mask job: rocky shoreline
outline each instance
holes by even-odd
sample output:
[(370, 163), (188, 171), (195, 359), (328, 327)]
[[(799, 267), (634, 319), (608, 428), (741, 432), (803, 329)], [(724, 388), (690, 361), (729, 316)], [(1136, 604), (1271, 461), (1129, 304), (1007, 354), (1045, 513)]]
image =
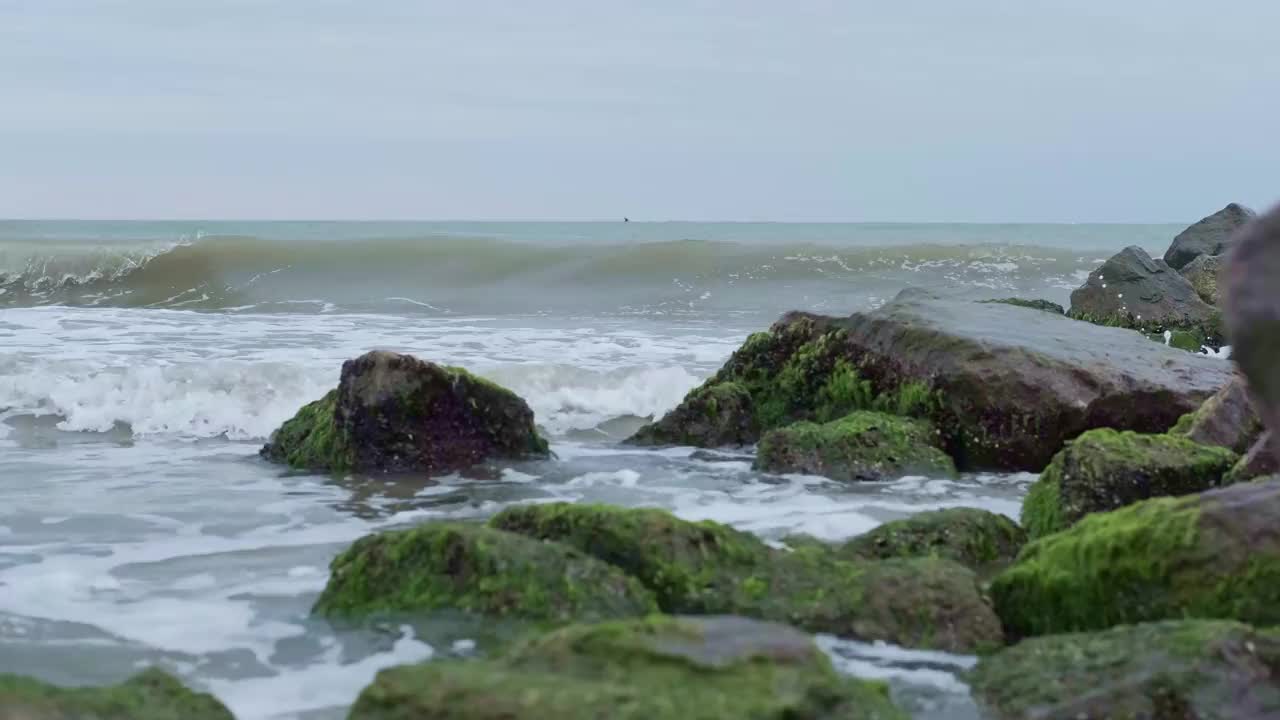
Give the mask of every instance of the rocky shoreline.
[[(1272, 717), (1280, 703), (1280, 567), (1280, 485), (1271, 441), (1245, 375), (1201, 351), (1222, 346), (1232, 319), (1219, 308), (1217, 272), (1252, 213), (1233, 204), (1181, 233), (1162, 261), (1129, 247), (1091, 275), (1066, 309), (1035, 300), (969, 301), (909, 288), (878, 310), (840, 318), (793, 312), (745, 341), (719, 372), (627, 442), (637, 446), (755, 446), (759, 470), (815, 474), (850, 483), (983, 470), (1040, 472), (1022, 507), (1021, 523), (971, 507), (922, 513), (836, 545), (796, 536), (778, 546), (721, 523), (685, 521), (663, 510), (566, 503), (514, 506), (482, 523), (433, 523), (366, 536), (333, 559), (329, 582), (312, 611), (317, 617), (352, 623), (456, 611), (522, 626), (522, 635), (482, 659), (435, 661), (383, 671), (350, 710), (351, 720), (597, 718), (904, 719), (881, 682), (838, 676), (809, 633), (981, 656), (968, 678), (978, 703), (995, 719)], [(523, 398), (467, 372), (392, 353), (374, 351), (343, 365), (339, 386), (285, 423), (262, 450), (264, 459), (309, 471), (438, 475), (550, 453)], [(216, 720), (232, 717), (213, 697), (193, 693), (157, 670), (114, 687), (67, 690), (12, 676), (0, 677), (0, 716), (35, 720), (69, 717)]]

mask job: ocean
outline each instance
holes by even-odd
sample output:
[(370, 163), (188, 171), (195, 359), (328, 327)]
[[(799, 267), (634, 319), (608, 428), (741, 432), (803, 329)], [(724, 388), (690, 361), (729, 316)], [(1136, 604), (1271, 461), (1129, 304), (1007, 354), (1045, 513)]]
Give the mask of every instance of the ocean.
[[(638, 450), (618, 443), (648, 418), (662, 414), (719, 367), (744, 338), (793, 308), (839, 315), (874, 308), (910, 285), (943, 288), (979, 299), (1018, 296), (1062, 302), (1101, 261), (1133, 243), (1159, 256), (1183, 225), (1021, 225), (690, 223), (0, 221), (0, 669), (69, 684), (112, 683), (156, 663), (220, 697), (241, 720), (342, 718), (359, 691), (382, 667), (472, 652), (487, 629), (460, 619), (413, 626), (339, 627), (308, 617), (334, 555), (364, 533), (440, 518), (483, 518), (514, 502), (577, 500), (666, 507), (683, 517), (727, 522), (772, 540), (799, 531), (835, 541), (920, 510), (974, 505), (1016, 517), (1031, 474), (974, 474), (955, 480), (921, 477), (851, 486), (800, 475), (773, 476), (752, 472), (750, 451)], [(294, 472), (262, 462), (256, 453), (274, 427), (336, 384), (341, 362), (377, 347), (470, 368), (527, 398), (558, 459), (517, 464), (475, 477), (335, 477)], [(975, 659), (826, 637), (819, 640), (843, 670), (890, 681), (899, 700), (916, 718), (977, 718), (960, 675)]]

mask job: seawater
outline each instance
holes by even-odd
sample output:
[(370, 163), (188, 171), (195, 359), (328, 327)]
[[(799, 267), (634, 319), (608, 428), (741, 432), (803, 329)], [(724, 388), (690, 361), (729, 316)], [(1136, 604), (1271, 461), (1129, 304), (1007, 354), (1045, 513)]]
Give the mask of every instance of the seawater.
[[(756, 474), (749, 451), (641, 450), (618, 444), (641, 423), (666, 411), (719, 366), (744, 338), (792, 308), (840, 314), (876, 307), (910, 284), (942, 288), (981, 299), (1014, 295), (1062, 301), (1108, 255), (1131, 243), (1160, 254), (1179, 226), (750, 224), (740, 223), (301, 223), (0, 221), (0, 669), (69, 684), (114, 683), (145, 665), (160, 664), (225, 701), (241, 720), (340, 717), (381, 667), (475, 652), (486, 631), (464, 621), (368, 628), (337, 627), (308, 616), (335, 553), (368, 532), (443, 518), (483, 518), (513, 503), (569, 500), (666, 507), (686, 518), (727, 522), (771, 540), (798, 532), (838, 541), (923, 509), (972, 505), (1015, 516), (1031, 474), (998, 474), (845, 485), (814, 477)], [(335, 385), (342, 361), (377, 347), (468, 367), (527, 398), (558, 459), (505, 466), (467, 477), (334, 477), (291, 472), (261, 462), (256, 451), (279, 423)], [(825, 637), (819, 640), (843, 671), (891, 680), (900, 700), (919, 718), (977, 717), (961, 677), (974, 659)]]

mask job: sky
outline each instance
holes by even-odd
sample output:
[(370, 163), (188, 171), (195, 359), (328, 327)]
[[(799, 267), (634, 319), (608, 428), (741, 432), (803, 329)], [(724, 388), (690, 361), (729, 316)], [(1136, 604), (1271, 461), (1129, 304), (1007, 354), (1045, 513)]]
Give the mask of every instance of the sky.
[(589, 219), (980, 222), (1153, 222), (1194, 220), (1234, 200), (1262, 209), (1280, 197), (1280, 3), (1273, 0), (831, 0), (507, 0), (0, 0), (0, 217), (73, 218)]

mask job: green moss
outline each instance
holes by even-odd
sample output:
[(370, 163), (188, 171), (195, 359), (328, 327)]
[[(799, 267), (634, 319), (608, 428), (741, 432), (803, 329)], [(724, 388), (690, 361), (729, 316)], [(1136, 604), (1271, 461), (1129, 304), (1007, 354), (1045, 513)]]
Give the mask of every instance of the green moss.
[(852, 413), (838, 420), (822, 424), (803, 422), (766, 433), (760, 442), (755, 467), (770, 472), (805, 472), (847, 481), (866, 480), (886, 480), (911, 474), (953, 476), (956, 472), (952, 459), (937, 447), (940, 441), (938, 434), (928, 422), (876, 412), (861, 411)]
[(1219, 484), (1238, 457), (1228, 449), (1201, 445), (1176, 434), (1151, 435), (1100, 429), (1084, 433), (1058, 453), (1030, 490), (1024, 502), (1021, 522), (1033, 539), (1064, 529), (1089, 513), (1111, 510), (1144, 499), (1165, 495), (1180, 495), (1207, 490)]
[[(1204, 344), (1215, 348), (1222, 345), (1224, 338), (1221, 314), (1215, 313), (1203, 322), (1181, 325), (1162, 322), (1143, 321), (1130, 313), (1119, 313), (1099, 315), (1072, 309), (1066, 313), (1071, 318), (1104, 326), (1136, 330), (1161, 343), (1166, 343), (1165, 331), (1169, 331), (1173, 334), (1170, 344), (1181, 349), (1199, 351)], [(1172, 342), (1173, 338), (1178, 342), (1175, 346)]]
[(66, 688), (51, 685), (21, 676), (0, 675), (0, 717), (20, 720), (234, 720), (232, 714), (211, 695), (193, 692), (173, 677), (161, 671), (153, 669), (144, 672), (119, 685), (93, 688)]
[(706, 383), (689, 393), (678, 407), (661, 422), (648, 425), (627, 441), (633, 444), (648, 445), (681, 445), (704, 446), (741, 445), (753, 442), (758, 435), (750, 392), (738, 382)]
[(1032, 300), (1017, 298), (1006, 298), (1002, 299), (992, 299), (979, 302), (990, 304), (1004, 304), (1031, 309), (1039, 310), (1061, 315), (1065, 313), (1065, 309), (1060, 305), (1043, 299)]
[(617, 569), (564, 545), (531, 541), (525, 537), (474, 525), (431, 523), (408, 530), (389, 532), (363, 537), (332, 561), (332, 575), (313, 611), (332, 616), (362, 616), (382, 612), (407, 613), (454, 609), (485, 615), (557, 622), (625, 617), (645, 614), (655, 609), (652, 594)]
[(538, 538), (566, 543), (624, 570), (654, 592), (661, 611), (682, 614), (728, 614), (784, 622), (812, 632), (828, 632), (846, 637), (894, 642), (908, 646), (969, 651), (1000, 642), (999, 624), (983, 601), (973, 573), (951, 562), (930, 559), (855, 563), (840, 558), (828, 548), (809, 547), (792, 552), (774, 550), (753, 536), (716, 523), (684, 521), (658, 509), (627, 509), (597, 505), (541, 504), (508, 508), (490, 520), (493, 527)]
[(886, 523), (844, 544), (838, 552), (843, 557), (877, 559), (911, 557), (940, 557), (949, 559), (976, 570), (986, 570), (1010, 563), (1026, 541), (1026, 533), (1006, 516), (974, 508), (951, 508), (918, 513), (907, 518)]
[(906, 716), (893, 706), (885, 684), (840, 678), (812, 642), (788, 629), (733, 619), (654, 619), (575, 627), (541, 636), (492, 661), (435, 662), (383, 671), (359, 698), (351, 712), (350, 720), (415, 720), (428, 717), (443, 720), (593, 720), (606, 717), (621, 720), (683, 720), (687, 718), (752, 718), (756, 720), (905, 720)]
[(320, 399), (306, 405), (291, 419), (285, 422), (273, 436), (271, 444), (267, 446), (266, 453), (269, 459), (287, 464), (294, 468), (339, 471), (350, 469), (354, 464), (354, 456), (346, 435), (337, 424), (335, 416), (338, 391), (334, 389)]
[(1224, 621), (1172, 621), (1120, 627), (1103, 632), (1066, 634), (1031, 639), (983, 659), (968, 678), (976, 698), (993, 720), (1011, 720), (1034, 717), (1044, 720), (1075, 720), (1083, 718), (1224, 718), (1244, 708), (1280, 708), (1280, 689), (1264, 668), (1280, 668), (1280, 637), (1273, 632), (1260, 632), (1241, 624)]
[(1182, 330), (1170, 332), (1167, 340), (1167, 344), (1172, 347), (1192, 352), (1199, 352), (1206, 343), (1206, 339), (1201, 333)]

